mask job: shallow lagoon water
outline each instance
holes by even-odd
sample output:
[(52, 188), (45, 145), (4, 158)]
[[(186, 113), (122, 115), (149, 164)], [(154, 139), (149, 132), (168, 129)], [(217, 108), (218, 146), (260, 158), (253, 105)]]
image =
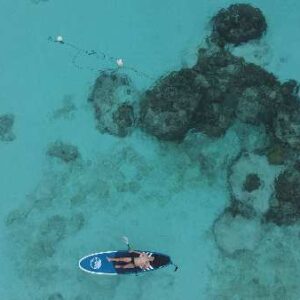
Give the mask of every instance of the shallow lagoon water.
[[(220, 8), (227, 7), (233, 1), (163, 1), (142, 2), (133, 0), (126, 4), (121, 1), (87, 1), (83, 3), (27, 0), (23, 1), (2, 2), (0, 16), (2, 42), (0, 96), (0, 113), (11, 113), (16, 117), (13, 129), (15, 140), (0, 143), (1, 177), (0, 187), (2, 199), (0, 206), (1, 230), (1, 256), (0, 293), (2, 299), (142, 299), (298, 299), (300, 292), (297, 282), (299, 275), (299, 225), (283, 226), (237, 223), (229, 237), (218, 243), (242, 244), (250, 250), (247, 254), (233, 258), (220, 250), (215, 238), (214, 223), (219, 219), (230, 200), (227, 178), (227, 168), (238, 156), (242, 148), (255, 148), (260, 142), (258, 131), (243, 140), (239, 136), (240, 124), (230, 128), (222, 138), (214, 139), (191, 133), (182, 144), (161, 142), (139, 130), (123, 139), (96, 131), (93, 111), (87, 101), (98, 70), (115, 67), (112, 62), (85, 55), (79, 56), (77, 62), (84, 69), (79, 69), (72, 63), (76, 50), (49, 42), (48, 36), (63, 35), (66, 41), (85, 49), (96, 49), (115, 57), (122, 57), (126, 63), (140, 72), (128, 72), (136, 87), (141, 90), (148, 88), (160, 75), (194, 64), (197, 58), (197, 50), (209, 32), (209, 20)], [(298, 50), (300, 43), (295, 37), (300, 21), (297, 13), (298, 1), (250, 1), (264, 12), (269, 26), (267, 33), (260, 42), (247, 44), (232, 50), (234, 54), (243, 56), (277, 75), (280, 80), (300, 79)], [(170, 268), (142, 276), (110, 278), (94, 276), (81, 272), (77, 265), (79, 258), (93, 252), (125, 248), (119, 237), (126, 234), (134, 247), (168, 253), (180, 268), (175, 274)], [(48, 145), (57, 140), (76, 145), (81, 157), (71, 165), (46, 155)], [(276, 176), (280, 170), (268, 168), (260, 171), (268, 176)], [(253, 242), (249, 244), (245, 241), (249, 236)], [(224, 236), (228, 237), (224, 223)]]

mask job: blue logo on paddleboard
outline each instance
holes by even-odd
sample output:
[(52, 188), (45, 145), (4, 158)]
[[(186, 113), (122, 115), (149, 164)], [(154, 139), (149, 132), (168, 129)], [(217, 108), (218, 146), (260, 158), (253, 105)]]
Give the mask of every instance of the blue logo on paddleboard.
[(101, 259), (97, 257), (93, 257), (90, 261), (90, 267), (95, 270), (98, 269), (100, 269), (101, 265)]

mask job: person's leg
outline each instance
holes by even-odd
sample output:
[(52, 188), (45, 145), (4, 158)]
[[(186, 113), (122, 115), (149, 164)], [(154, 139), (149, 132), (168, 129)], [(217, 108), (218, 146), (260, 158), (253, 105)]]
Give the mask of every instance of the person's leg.
[(115, 265), (115, 268), (125, 268), (123, 269), (131, 268), (135, 268), (135, 265), (133, 263), (129, 263), (125, 265)]
[(129, 257), (112, 258), (111, 258), (107, 257), (107, 260), (111, 262), (111, 261), (116, 262), (127, 262), (127, 263), (131, 262), (131, 258)]

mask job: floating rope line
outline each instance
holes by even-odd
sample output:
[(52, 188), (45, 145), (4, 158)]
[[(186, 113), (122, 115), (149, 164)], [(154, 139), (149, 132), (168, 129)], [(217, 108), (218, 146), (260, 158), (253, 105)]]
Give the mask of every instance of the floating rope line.
[[(72, 59), (72, 63), (76, 68), (81, 70), (86, 69), (92, 71), (96, 71), (102, 73), (109, 71), (116, 72), (121, 69), (128, 70), (138, 75), (142, 76), (151, 80), (155, 80), (156, 79), (143, 72), (139, 71), (135, 68), (130, 66), (125, 66), (123, 59), (111, 56), (101, 51), (91, 50), (85, 49), (78, 46), (70, 42), (64, 41), (63, 36), (58, 36), (55, 38), (48, 36), (48, 41), (68, 47), (76, 51), (76, 52)], [(115, 66), (115, 68), (108, 68), (104, 70), (89, 66), (83, 66), (78, 63), (78, 58), (83, 55), (88, 56), (94, 56), (98, 60), (107, 61)]]

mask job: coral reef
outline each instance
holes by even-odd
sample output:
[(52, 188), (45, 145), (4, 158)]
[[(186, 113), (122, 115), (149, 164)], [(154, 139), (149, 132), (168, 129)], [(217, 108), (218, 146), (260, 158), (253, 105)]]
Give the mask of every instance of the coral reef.
[[(248, 41), (260, 38), (265, 32), (267, 28), (266, 20), (260, 10), (247, 4), (233, 4), (229, 8), (221, 10), (212, 20), (213, 24), (213, 30), (207, 49), (199, 48), (198, 60), (192, 68), (185, 68), (171, 73), (157, 81), (153, 87), (144, 93), (141, 102), (141, 111), (139, 124), (146, 132), (155, 136), (160, 140), (181, 142), (190, 137), (189, 132), (195, 133), (200, 132), (209, 137), (222, 137), (232, 127), (240, 140), (240, 148), (249, 154), (243, 154), (229, 170), (229, 184), (232, 192), (230, 208), (238, 215), (237, 210), (241, 209), (241, 214), (248, 214), (262, 216), (268, 211), (266, 220), (271, 220), (271, 212), (274, 216), (274, 208), (270, 209), (274, 201), (274, 181), (282, 166), (289, 165), (297, 159), (297, 152), (300, 148), (300, 118), (299, 85), (294, 79), (281, 83), (274, 74), (253, 63), (248, 63), (242, 58), (235, 56), (223, 47), (227, 43), (237, 46)], [(198, 147), (198, 151), (189, 151), (200, 164), (202, 169), (212, 170), (216, 165)]]
[(136, 120), (138, 113), (138, 104), (137, 106), (138, 93), (135, 89), (129, 77), (120, 73), (112, 72), (103, 72), (95, 81), (89, 100), (92, 104), (97, 122), (97, 128), (102, 133), (107, 133), (121, 137), (124, 137), (131, 133), (136, 124)]
[(275, 121), (275, 134), (278, 139), (283, 142), (288, 144), (292, 148), (296, 150), (300, 150), (300, 103), (295, 103), (288, 108), (279, 111)]
[(239, 98), (238, 104), (235, 112), (238, 119), (239, 119), (243, 122), (252, 124), (257, 125), (260, 123), (269, 123), (272, 118), (273, 113), (271, 100), (275, 100), (268, 97), (258, 88), (246, 88), (243, 92)]
[(284, 149), (286, 148), (284, 144), (280, 143), (273, 143), (271, 147), (267, 149), (267, 156), (269, 164), (274, 165), (280, 165), (282, 164), (287, 160), (286, 153), (289, 153)]
[(77, 160), (80, 156), (80, 154), (77, 147), (60, 141), (56, 141), (56, 142), (50, 145), (47, 151), (47, 154), (52, 157), (56, 157), (65, 162), (66, 163), (68, 163)]
[(261, 227), (260, 220), (256, 218), (247, 219), (240, 216), (233, 217), (229, 212), (225, 211), (216, 221), (214, 224), (213, 229), (214, 236), (218, 247), (224, 254), (229, 256), (234, 255), (241, 252), (248, 251), (253, 251), (257, 246), (261, 238)]
[(149, 90), (144, 93), (141, 102), (140, 126), (147, 132), (162, 140), (175, 141), (182, 141), (187, 133), (191, 129), (202, 132), (212, 137), (221, 137), (237, 118), (242, 122), (257, 126), (264, 125), (273, 135), (273, 124), (279, 108), (283, 107), (286, 100), (280, 83), (273, 74), (269, 73), (259, 66), (251, 63), (246, 63), (244, 59), (235, 56), (226, 50), (211, 47), (207, 49), (200, 48), (197, 63), (190, 69), (181, 69), (162, 78)]
[[(227, 174), (227, 169), (236, 159), (238, 157), (241, 150), (241, 144), (238, 136), (233, 128), (230, 128), (223, 136), (217, 139), (198, 132), (189, 132), (184, 141), (181, 145), (182, 149), (185, 151), (192, 161), (193, 161), (198, 163), (201, 171), (209, 178), (214, 182), (217, 178), (221, 178)], [(218, 150), (222, 148), (222, 153)]]
[(13, 132), (12, 133), (12, 129), (14, 122), (14, 116), (11, 114), (2, 114), (4, 115), (0, 115), (0, 141), (9, 142), (14, 140), (15, 138), (15, 136)]
[(264, 16), (262, 12), (259, 8), (254, 7), (249, 4), (234, 4), (225, 9), (221, 9), (212, 19), (212, 24), (213, 28), (212, 33), (212, 39), (220, 45), (223, 45), (229, 43), (237, 46), (248, 41), (261, 38), (265, 32), (267, 28), (267, 24)]
[(230, 206), (225, 209), (232, 217), (240, 216), (246, 219), (252, 219), (256, 217), (257, 217), (257, 213), (252, 205), (242, 201), (235, 199), (236, 198), (231, 198)]
[(297, 163), (293, 166), (290, 166), (279, 175), (275, 182), (276, 197), (273, 201), (272, 206), (266, 214), (266, 220), (276, 223), (278, 225), (285, 225), (292, 224), (299, 220), (300, 216), (300, 170), (299, 163)]
[(254, 154), (244, 153), (239, 158), (230, 168), (228, 181), (230, 186), (232, 199), (238, 200), (248, 206), (252, 207), (255, 212), (259, 215), (263, 214), (269, 209), (271, 198), (274, 192), (274, 180), (282, 168), (279, 166), (270, 166), (267, 161), (266, 157)]
[(242, 121), (256, 125), (263, 121), (268, 122), (273, 112), (271, 104), (277, 94), (272, 93), (277, 86), (278, 89), (280, 85), (275, 76), (256, 65), (250, 63), (246, 63), (243, 59), (235, 56), (226, 50), (218, 49), (199, 49), (199, 58), (194, 68), (204, 76), (209, 84), (205, 100), (205, 105), (208, 111), (207, 115), (209, 116), (209, 112), (216, 110), (211, 106), (219, 106), (220, 116), (216, 119), (209, 118), (211, 122), (206, 122), (205, 114), (200, 113), (199, 119), (205, 120), (201, 122), (208, 124), (219, 124), (213, 126), (220, 126), (219, 120), (228, 120), (224, 123), (227, 125), (221, 133), (225, 131), (232, 123), (236, 116)]
[(240, 71), (243, 61), (243, 60), (232, 55), (228, 51), (200, 48), (198, 54), (198, 60), (194, 67), (198, 74), (198, 79), (205, 88), (203, 100), (201, 108), (197, 112), (195, 117), (194, 126), (196, 129), (212, 137), (219, 137), (223, 135), (230, 126), (235, 118), (234, 111), (237, 104), (237, 100), (234, 94), (234, 90), (236, 77)]
[(197, 72), (191, 69), (181, 69), (183, 70), (173, 72), (163, 78), (150, 90), (146, 91), (141, 101), (140, 126), (148, 133), (152, 134), (162, 140), (177, 141), (181, 141), (189, 129), (192, 128), (195, 112), (200, 108), (202, 95), (201, 90), (201, 84), (197, 84)]
[(265, 127), (263, 124), (261, 124), (257, 126), (246, 123), (241, 122), (238, 120), (236, 120), (231, 128), (231, 129), (235, 131), (240, 141), (242, 151), (252, 153), (252, 152), (257, 153), (265, 153), (266, 149), (268, 148), (270, 143), (270, 139)]
[[(297, 159), (297, 151), (300, 147), (300, 106), (298, 94), (300, 85), (293, 79), (281, 84), (275, 76), (259, 66), (252, 63), (248, 63), (242, 58), (232, 55), (228, 50), (209, 44), (207, 49), (200, 48), (196, 64), (191, 69), (183, 69), (173, 72), (157, 81), (154, 87), (144, 93), (141, 103), (141, 112), (139, 125), (147, 132), (162, 140), (181, 142), (185, 139), (189, 139), (188, 132), (200, 132), (210, 137), (221, 137), (232, 126), (240, 140), (240, 149), (249, 152), (242, 155), (231, 167), (229, 171), (229, 184), (232, 191), (230, 209), (237, 215), (252, 215), (262, 217), (267, 213), (265, 220), (271, 220), (275, 213), (273, 205), (274, 181), (278, 173), (282, 170), (281, 165), (289, 164)], [(252, 39), (261, 37), (267, 26), (263, 15), (260, 10), (245, 4), (230, 6), (227, 10), (223, 10), (213, 18), (214, 26), (212, 37), (224, 43), (240, 44)], [(210, 162), (207, 156), (198, 147), (198, 151), (189, 151), (200, 164), (202, 169), (212, 170), (218, 164)], [(239, 28), (234, 22), (240, 18)], [(189, 140), (187, 144), (192, 145)]]
[(253, 191), (258, 190), (261, 185), (261, 181), (258, 175), (254, 173), (249, 173), (251, 174), (248, 174), (244, 182), (243, 187), (244, 190), (250, 193)]

